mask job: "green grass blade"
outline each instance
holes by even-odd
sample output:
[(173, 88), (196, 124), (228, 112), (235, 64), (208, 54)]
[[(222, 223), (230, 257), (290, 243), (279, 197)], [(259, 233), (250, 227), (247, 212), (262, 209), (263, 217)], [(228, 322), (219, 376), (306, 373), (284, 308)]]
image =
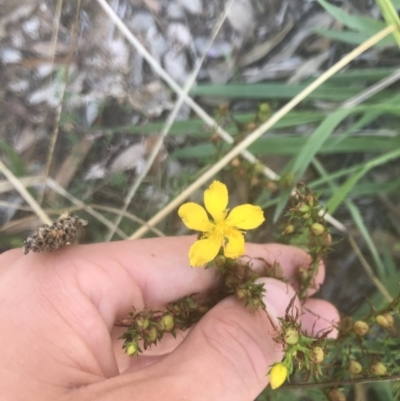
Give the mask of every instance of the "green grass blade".
[(370, 36), (375, 34), (386, 27), (385, 23), (381, 21), (372, 18), (361, 16), (353, 15), (349, 14), (342, 9), (338, 7), (331, 4), (324, 0), (317, 0), (322, 7), (337, 20), (349, 28), (359, 32), (363, 32)]
[(396, 10), (390, 0), (376, 0), (376, 2), (388, 26), (389, 25), (395, 25), (398, 29), (392, 33), (393, 36), (396, 41), (398, 46), (400, 47), (400, 31), (399, 33), (400, 25), (400, 19)]
[(365, 241), (372, 256), (380, 276), (384, 275), (385, 269), (384, 265), (381, 259), (378, 251), (371, 237), (367, 228), (364, 223), (363, 219), (359, 210), (351, 201), (347, 200), (345, 203), (359, 231), (363, 237)]
[(346, 181), (336, 192), (329, 200), (326, 205), (330, 213), (334, 213), (335, 211), (344, 200), (357, 182), (371, 169), (378, 166), (400, 157), (400, 148), (399, 148), (380, 156), (373, 159), (368, 162), (357, 172)]
[[(326, 37), (342, 42), (355, 45), (359, 45), (369, 39), (370, 36), (367, 34), (362, 32), (344, 31), (339, 31), (323, 28), (315, 28), (314, 32), (322, 36)], [(389, 36), (374, 45), (380, 48), (385, 48), (390, 47), (396, 45), (394, 38)]]
[(15, 176), (20, 177), (26, 175), (26, 170), (23, 162), (17, 152), (9, 145), (4, 141), (0, 139), (0, 149), (2, 149), (6, 156), (10, 164), (9, 167)]

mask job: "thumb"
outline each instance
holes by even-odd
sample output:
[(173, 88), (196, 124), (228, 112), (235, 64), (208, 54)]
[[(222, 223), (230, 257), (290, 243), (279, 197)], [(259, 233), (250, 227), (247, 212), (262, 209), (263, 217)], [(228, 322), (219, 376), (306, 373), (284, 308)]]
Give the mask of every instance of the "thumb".
[[(144, 369), (107, 380), (100, 385), (104, 388), (95, 394), (104, 396), (97, 399), (105, 400), (127, 400), (134, 395), (135, 400), (161, 399), (172, 400), (210, 400), (249, 401), (254, 400), (270, 380), (266, 375), (271, 365), (282, 359), (283, 352), (273, 339), (276, 335), (277, 317), (283, 316), (286, 308), (295, 293), (293, 288), (275, 280), (269, 279), (265, 298), (268, 314), (263, 311), (252, 314), (238, 301), (232, 297), (222, 301), (206, 314), (177, 348), (160, 361)], [(109, 391), (103, 387), (108, 383)]]

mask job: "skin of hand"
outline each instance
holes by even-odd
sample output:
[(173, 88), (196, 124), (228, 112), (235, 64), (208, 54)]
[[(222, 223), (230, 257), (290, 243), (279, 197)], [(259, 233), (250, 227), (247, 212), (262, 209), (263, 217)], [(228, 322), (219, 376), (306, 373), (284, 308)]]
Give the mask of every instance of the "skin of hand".
[[(249, 401), (254, 399), (270, 381), (266, 374), (273, 363), (282, 360), (283, 352), (273, 340), (277, 333), (273, 323), (279, 317), (284, 317), (285, 311), (295, 292), (291, 285), (269, 278), (261, 278), (267, 290), (264, 300), (269, 311), (252, 314), (238, 301), (232, 297), (225, 299), (208, 312), (190, 331), (178, 334), (177, 339), (165, 334), (161, 343), (138, 358), (128, 358), (121, 350), (122, 340), (117, 340), (122, 329), (114, 326), (116, 320), (124, 318), (135, 307), (137, 311), (147, 306), (155, 309), (186, 295), (204, 291), (216, 285), (216, 272), (212, 269), (189, 268), (188, 251), (195, 237), (181, 237), (148, 239), (66, 247), (52, 253), (23, 255), (19, 248), (0, 255), (0, 400), (72, 401), (185, 400)], [(275, 244), (262, 245), (246, 244), (246, 254), (252, 257), (280, 263), (289, 283), (296, 285), (294, 274), (296, 268), (309, 262), (306, 253), (298, 248)], [(297, 300), (294, 305), (300, 310), (303, 331), (313, 334), (331, 328), (340, 318), (334, 306), (324, 300), (308, 299), (303, 306)], [(321, 265), (315, 281), (322, 284), (325, 269)], [(334, 328), (328, 336), (334, 337), (338, 334)]]

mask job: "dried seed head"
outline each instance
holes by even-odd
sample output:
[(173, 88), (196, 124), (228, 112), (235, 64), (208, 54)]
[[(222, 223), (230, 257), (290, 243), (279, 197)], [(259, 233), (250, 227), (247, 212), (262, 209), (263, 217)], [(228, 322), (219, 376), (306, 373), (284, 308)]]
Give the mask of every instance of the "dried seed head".
[(369, 328), (368, 324), (366, 322), (362, 321), (356, 321), (353, 326), (353, 329), (355, 333), (359, 336), (363, 336), (368, 332)]
[(81, 219), (72, 213), (68, 212), (63, 212), (59, 218), (51, 226), (45, 224), (38, 228), (35, 233), (25, 239), (23, 249), (25, 255), (30, 251), (37, 252), (50, 252), (71, 243), (75, 238), (79, 230), (89, 223), (85, 220)]

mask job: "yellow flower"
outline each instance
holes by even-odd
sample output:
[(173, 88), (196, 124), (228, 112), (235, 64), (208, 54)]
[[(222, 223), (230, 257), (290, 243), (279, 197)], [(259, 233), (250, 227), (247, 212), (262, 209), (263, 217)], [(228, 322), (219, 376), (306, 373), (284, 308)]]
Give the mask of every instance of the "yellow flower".
[[(221, 247), (223, 247), (225, 256), (231, 258), (236, 258), (245, 253), (244, 244), (244, 238), (242, 230), (252, 229), (261, 225), (264, 220), (263, 212), (260, 207), (248, 204), (241, 205), (236, 207), (228, 214), (228, 191), (226, 186), (222, 183), (218, 181), (214, 181), (204, 193), (204, 199), (205, 209), (201, 206), (195, 203), (191, 202), (184, 204), (180, 207), (178, 212), (187, 228), (203, 232), (202, 238), (194, 243), (191, 247), (189, 253), (189, 258), (191, 266), (196, 267), (200, 267), (214, 259)], [(212, 216), (212, 221), (208, 216)]]
[(275, 364), (272, 368), (270, 372), (270, 384), (272, 389), (275, 389), (281, 386), (285, 381), (288, 375), (288, 369), (286, 365), (284, 363), (280, 362), (280, 363)]

